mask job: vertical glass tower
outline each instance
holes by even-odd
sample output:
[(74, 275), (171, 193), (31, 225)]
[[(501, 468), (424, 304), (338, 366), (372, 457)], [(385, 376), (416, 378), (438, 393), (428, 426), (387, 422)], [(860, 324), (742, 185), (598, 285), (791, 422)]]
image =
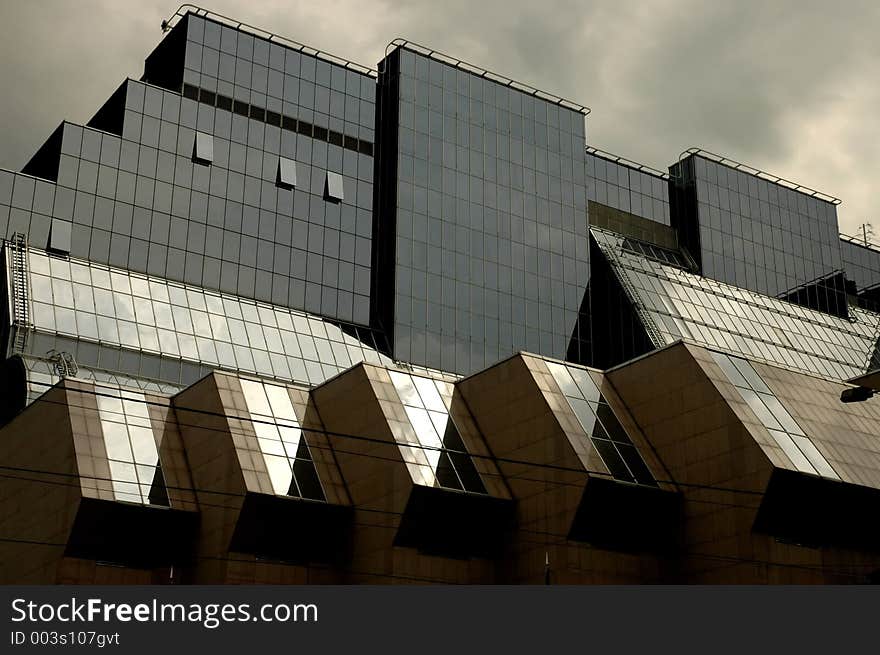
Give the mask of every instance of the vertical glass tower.
[(399, 43), (380, 64), (378, 113), (379, 121), (377, 208), (374, 225), (375, 288), (372, 317), (389, 334), (395, 359), (460, 373), (470, 373), (522, 349), (563, 358), (586, 306), (583, 302), (589, 279), (589, 245), (584, 152), (585, 138), (584, 109), (442, 58), (410, 43)]

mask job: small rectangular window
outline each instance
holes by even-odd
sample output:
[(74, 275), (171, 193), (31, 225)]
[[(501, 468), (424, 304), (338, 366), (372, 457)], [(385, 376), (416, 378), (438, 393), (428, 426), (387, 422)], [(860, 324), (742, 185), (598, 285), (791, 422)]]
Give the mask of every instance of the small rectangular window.
[(280, 157), (278, 164), (276, 182), (277, 185), (285, 188), (291, 188), (296, 186), (296, 165), (295, 161), (284, 157)]
[(60, 219), (53, 219), (51, 224), (48, 249), (58, 252), (69, 253), (71, 246), (71, 223)]
[(233, 102), (232, 98), (219, 94), (217, 96), (217, 107), (223, 110), (228, 111), (232, 111)]
[(206, 89), (200, 89), (199, 101), (204, 104), (214, 106), (216, 102), (216, 94)]
[(326, 176), (325, 193), (325, 198), (329, 200), (340, 201), (344, 200), (344, 191), (343, 178), (340, 174), (328, 171)]
[(209, 165), (213, 160), (213, 137), (209, 134), (197, 132), (195, 136), (193, 155), (193, 160), (197, 163)]

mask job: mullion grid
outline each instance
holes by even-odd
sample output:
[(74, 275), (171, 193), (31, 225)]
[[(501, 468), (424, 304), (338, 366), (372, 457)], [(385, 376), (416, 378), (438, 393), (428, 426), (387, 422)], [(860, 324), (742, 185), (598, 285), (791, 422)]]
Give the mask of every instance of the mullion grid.
[(32, 250), (30, 257), (36, 328), (79, 338), (270, 377), (316, 384), (361, 361), (384, 363), (385, 357), (344, 332), (336, 325), (283, 308), (165, 280), (92, 264), (61, 260)]
[[(586, 370), (554, 362), (545, 362), (576, 417), (613, 477), (618, 480), (657, 487), (655, 479), (609, 404), (591, 378)], [(583, 407), (589, 407), (591, 416), (587, 417), (583, 414)]]
[[(462, 451), (461, 455), (446, 446), (445, 436), (450, 428), (457, 432), (457, 428), (443, 398), (442, 392), (436, 380), (403, 372), (389, 371), (392, 383), (405, 410), (410, 423), (421, 446), (428, 448), (424, 453), (431, 466), (436, 485), (473, 493), (487, 494), (481, 480), (479, 486), (468, 482), (468, 478), (476, 483), (480, 475), (474, 470), (469, 478), (459, 471), (460, 467), (473, 464), (459, 435), (458, 441)], [(448, 476), (441, 476), (440, 468), (447, 465), (455, 477), (455, 486), (451, 485)], [(418, 419), (422, 412), (429, 417), (427, 422)], [(431, 385), (435, 393), (429, 393), (424, 385)], [(444, 426), (442, 435), (438, 425), (438, 421)], [(430, 462), (435, 453), (437, 458), (437, 462)], [(443, 410), (433, 408), (442, 406)], [(438, 447), (439, 451), (430, 450)]]
[(257, 381), (241, 379), (240, 382), (245, 401), (274, 492), (278, 495), (292, 496), (325, 502), (326, 497), (319, 477), (316, 472), (307, 442), (286, 388)]
[[(260, 236), (262, 246), (270, 247), (269, 257), (243, 264), (247, 230), (227, 225), (222, 230), (235, 241), (241, 236), (242, 257), (228, 257), (225, 251), (220, 258), (223, 271), (240, 266), (238, 289), (221, 286), (222, 290), (281, 304), (322, 313), (347, 322), (368, 323), (369, 291), (360, 281), (369, 279), (369, 233), (361, 228), (369, 223), (372, 198), (376, 79), (311, 55), (239, 33), (232, 27), (218, 26), (208, 19), (193, 19), (187, 34), (183, 97), (179, 99), (181, 120), (187, 116), (186, 128), (210, 132), (229, 149), (229, 166), (211, 172), (211, 199), (221, 198), (274, 214), (280, 226), (293, 210), (294, 218), (309, 224), (309, 245), (286, 236), (281, 244), (276, 234), (275, 258), (289, 259), (286, 248), (301, 249), (295, 257), (319, 262), (319, 267), (288, 273), (263, 264), (272, 261), (271, 248)], [(275, 186), (278, 154), (297, 161), (296, 202), (289, 191), (278, 192), (277, 202), (264, 203), (267, 183)], [(340, 207), (323, 199), (323, 171), (334, 171), (345, 175), (347, 191), (340, 224)], [(342, 249), (325, 248), (328, 242), (312, 241), (311, 233), (335, 234), (335, 239), (357, 242), (357, 253), (344, 258)], [(254, 276), (270, 277), (269, 286), (239, 281)], [(247, 149), (248, 162), (233, 153)], [(350, 279), (346, 284), (335, 279), (344, 274)], [(304, 197), (306, 212), (297, 209)], [(257, 189), (248, 195), (248, 186)], [(289, 208), (282, 212), (282, 201)]]
[[(820, 199), (812, 198), (789, 188), (697, 155), (695, 170), (702, 227), (713, 236), (711, 246), (703, 245), (703, 261), (719, 263), (726, 261), (748, 262), (743, 251), (737, 256), (737, 249), (753, 253), (752, 260), (758, 259), (757, 270), (768, 275), (767, 284), (748, 279), (745, 268), (723, 270), (723, 266), (717, 267), (716, 273), (725, 282), (773, 295), (840, 269), (842, 256), (837, 233), (836, 211), (832, 205)], [(809, 243), (817, 244), (818, 250), (808, 247)], [(747, 234), (733, 226), (746, 228)]]
[[(154, 226), (148, 235), (117, 228), (113, 215), (113, 241), (143, 248), (143, 262), (135, 265), (122, 246), (111, 248), (111, 258), (94, 252), (88, 257), (195, 284), (218, 284), (221, 290), (310, 311), (318, 311), (344, 321), (367, 324), (368, 290), (362, 283), (369, 259), (368, 224), (372, 195), (372, 158), (330, 143), (313, 141), (312, 137), (288, 131), (242, 116), (214, 109), (169, 91), (129, 80), (123, 144), (134, 147), (134, 161), (125, 172), (125, 189), (103, 191), (116, 205), (153, 214)], [(328, 169), (339, 170), (353, 186), (344, 207), (325, 202), (317, 183), (309, 183)], [(194, 166), (190, 158), (195, 131), (214, 135), (215, 161), (210, 167)], [(297, 159), (301, 167), (295, 191), (275, 186), (278, 154)], [(359, 244), (346, 250), (325, 249), (321, 239), (309, 243), (290, 236), (290, 216), (298, 227), (317, 233), (334, 233), (333, 242)], [(317, 268), (286, 269), (292, 251), (294, 258), (311, 259), (342, 272), (356, 284), (337, 288), (336, 273), (326, 276)], [(141, 121), (159, 124), (172, 135), (162, 143), (142, 135)], [(223, 250), (205, 248), (204, 230), (223, 240)], [(276, 235), (255, 234), (244, 226), (248, 220), (257, 221)], [(138, 149), (152, 160), (148, 171), (138, 170)], [(98, 231), (109, 244), (111, 237), (109, 224)], [(190, 211), (190, 193), (200, 208), (197, 216)], [(168, 115), (163, 111), (169, 100), (176, 104)], [(155, 180), (157, 152), (161, 181)], [(184, 223), (189, 218), (189, 235)]]
[(96, 399), (103, 440), (107, 457), (114, 497), (117, 500), (147, 505), (152, 504), (170, 506), (157, 446), (144, 394), (107, 387)]
[[(684, 271), (669, 268), (645, 258), (634, 256), (627, 259), (627, 267), (656, 278), (662, 291), (638, 287), (642, 291), (651, 295), (659, 293), (671, 299), (678, 313), (670, 315), (685, 321), (696, 335), (703, 332), (697, 326), (705, 320), (696, 318), (681, 298), (686, 298), (697, 306), (714, 295), (730, 304), (730, 309), (741, 313), (733, 314), (748, 333), (736, 335), (754, 342), (760, 353), (748, 352), (775, 363), (828, 377), (845, 378), (863, 372), (862, 352), (873, 347), (871, 336), (877, 319), (869, 313), (853, 310), (855, 321), (847, 321), (844, 327), (839, 319), (814, 311), (719, 283), (705, 284), (708, 280), (697, 278), (702, 284), (698, 286), (693, 276)], [(700, 337), (700, 341), (711, 347), (730, 347), (726, 344)], [(767, 333), (765, 329), (773, 323), (785, 325), (785, 330)], [(731, 328), (712, 320), (713, 326), (724, 332), (731, 332)], [(777, 343), (762, 345), (759, 340), (769, 338)], [(600, 247), (613, 247), (613, 245), (600, 240)], [(707, 316), (714, 319), (715, 314), (708, 312)], [(664, 313), (648, 308), (653, 313)]]
[(709, 351), (730, 383), (734, 386), (742, 399), (753, 411), (774, 440), (797, 469), (802, 472), (839, 480), (840, 478), (831, 465), (818, 450), (807, 435), (766, 384), (749, 361), (714, 351)]

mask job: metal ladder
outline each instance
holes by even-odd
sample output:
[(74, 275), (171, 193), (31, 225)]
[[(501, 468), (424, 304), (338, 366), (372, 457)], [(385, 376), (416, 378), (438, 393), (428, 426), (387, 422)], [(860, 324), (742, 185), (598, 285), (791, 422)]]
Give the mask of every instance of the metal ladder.
[(647, 334), (656, 348), (660, 348), (666, 345), (666, 340), (650, 314), (644, 308), (639, 299), (637, 291), (626, 270), (626, 266), (619, 256), (615, 248), (611, 246), (601, 250), (610, 260), (615, 276), (619, 281), (633, 308), (640, 319)]
[(9, 243), (8, 251), (9, 257), (11, 305), (12, 303), (13, 354), (24, 352), (27, 346), (29, 335), (33, 327), (30, 320), (30, 284), (28, 266), (28, 246), (26, 234), (21, 233), (14, 233)]

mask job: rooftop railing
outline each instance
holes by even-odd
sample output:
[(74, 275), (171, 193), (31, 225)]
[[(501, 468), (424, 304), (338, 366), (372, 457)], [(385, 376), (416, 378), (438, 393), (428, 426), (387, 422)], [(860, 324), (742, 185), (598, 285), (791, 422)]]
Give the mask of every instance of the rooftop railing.
[(731, 159), (702, 149), (698, 147), (691, 147), (681, 153), (678, 160), (679, 166), (683, 160), (692, 155), (697, 155), (723, 165), (773, 183), (779, 184), (787, 188), (836, 205), (841, 204), (841, 200), (829, 195), (780, 177), (741, 163)]
[(161, 22), (162, 31), (166, 32), (173, 28), (182, 18), (188, 14), (208, 19), (235, 29), (246, 32), (254, 36), (320, 59), (328, 62), (371, 77), (377, 77), (377, 72), (373, 69), (315, 48), (300, 43), (291, 39), (278, 35), (226, 16), (191, 4), (183, 4), (167, 19)]
[(669, 174), (658, 170), (651, 167), (602, 150), (591, 146), (585, 146), (585, 152), (620, 165), (661, 178), (665, 180), (669, 180)]
[(876, 251), (880, 249), (880, 240), (869, 233), (867, 238), (863, 235), (856, 236), (840, 233), (839, 236), (841, 240), (847, 241), (857, 245), (871, 249)]
[(537, 89), (528, 84), (519, 82), (469, 63), (461, 59), (448, 55), (430, 47), (421, 45), (398, 36), (386, 46), (385, 54), (386, 58), (390, 51), (397, 47), (409, 49), (422, 55), (464, 71), (543, 100), (580, 113), (586, 116), (591, 112), (590, 108), (555, 95)]

